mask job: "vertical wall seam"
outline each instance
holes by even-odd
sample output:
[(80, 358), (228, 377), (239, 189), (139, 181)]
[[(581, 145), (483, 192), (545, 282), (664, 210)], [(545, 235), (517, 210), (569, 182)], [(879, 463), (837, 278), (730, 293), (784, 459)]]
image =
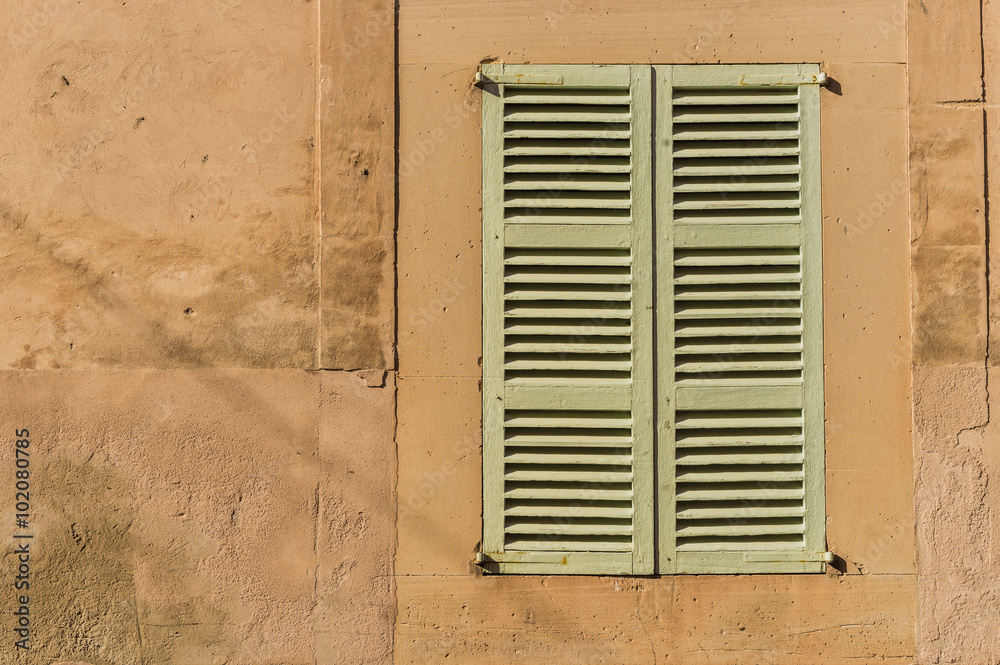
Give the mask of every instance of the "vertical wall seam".
[(392, 445), (395, 462), (392, 496), (393, 508), (393, 550), (390, 559), (390, 580), (393, 610), (389, 635), (389, 654), (390, 662), (395, 662), (395, 639), (400, 613), (399, 601), (397, 589), (395, 564), (399, 548), (399, 424), (398, 396), (399, 368), (399, 272), (398, 266), (399, 254), (399, 212), (400, 208), (399, 193), (400, 92), (399, 85), (399, 0), (392, 0), (391, 7), (393, 14), (392, 38), (393, 42), (393, 84), (394, 88), (393, 111), (393, 203), (392, 237), (393, 255), (393, 375), (393, 390), (394, 432)]
[(394, 88), (393, 103), (393, 135), (392, 188), (393, 208), (392, 231), (393, 263), (393, 329), (392, 366), (399, 373), (399, 341), (400, 337), (399, 316), (399, 272), (398, 268), (399, 254), (399, 245), (398, 241), (400, 204), (399, 192), (400, 144), (400, 101), (399, 78), (399, 0), (392, 0), (391, 5), (393, 16), (392, 36), (393, 42), (393, 84)]
[(645, 587), (640, 583), (635, 587), (636, 601), (636, 615), (641, 628), (645, 635), (649, 644), (653, 661), (653, 665), (658, 665), (658, 658), (656, 646), (642, 617), (641, 604), (641, 598)]
[[(908, 249), (910, 260), (908, 297), (909, 303), (911, 365), (908, 390), (910, 398), (911, 422), (911, 461), (913, 468), (912, 504), (913, 510), (912, 533), (914, 546), (912, 554), (913, 562), (913, 649), (915, 662), (919, 657), (921, 642), (921, 599), (919, 591), (920, 565), (919, 567), (920, 551), (919, 525), (917, 517), (917, 493), (919, 461), (919, 454), (914, 435), (918, 404), (913, 398), (914, 390), (914, 373), (915, 367), (913, 349), (913, 342), (915, 338), (913, 257), (914, 253), (912, 177), (913, 161), (912, 155), (913, 145), (913, 136), (911, 127), (912, 111), (910, 39), (910, 9), (908, 3), (902, 3), (904, 34), (904, 83), (907, 111), (905, 121), (905, 127), (907, 142), (907, 166), (906, 170), (907, 216), (909, 230)], [(921, 7), (926, 14), (927, 10), (921, 0)]]
[(315, 218), (316, 248), (314, 259), (316, 269), (317, 291), (317, 318), (315, 367), (319, 370), (323, 366), (322, 350), (323, 328), (323, 283), (322, 279), (323, 243), (322, 157), (322, 77), (321, 73), (322, 59), (322, 0), (316, 0), (316, 15), (315, 52), (314, 136), (313, 141)]
[(984, 427), (990, 424), (990, 398), (989, 369), (991, 334), (991, 299), (992, 295), (991, 280), (990, 249), (991, 238), (990, 217), (989, 163), (989, 145), (988, 102), (986, 86), (986, 71), (985, 16), (984, 6), (985, 0), (980, 0), (980, 36), (981, 58), (981, 97), (983, 101), (982, 113), (983, 119), (983, 148), (984, 212), (985, 293), (986, 301), (985, 353), (984, 361), (986, 404), (986, 419)]
[[(321, 507), (320, 480), (317, 480), (314, 492), (314, 512), (313, 555), (314, 559), (313, 578), (313, 598), (311, 610), (313, 633), (313, 657), (314, 665), (319, 665), (319, 652), (317, 643), (316, 618), (320, 603), (320, 560), (318, 548), (318, 542), (321, 517)], [(317, 441), (319, 441), (321, 416), (317, 420)], [(322, 398), (319, 403), (322, 407)], [(322, 391), (322, 383), (319, 390)]]
[[(990, 366), (992, 309), (991, 257), (990, 253), (991, 241), (991, 220), (989, 174), (990, 165), (989, 132), (989, 110), (992, 99), (987, 96), (985, 24), (985, 0), (980, 0), (980, 37), (981, 59), (981, 88), (983, 129), (984, 231), (986, 310), (984, 373), (984, 388), (986, 395), (986, 418), (984, 430), (989, 426), (991, 415), (990, 379)], [(987, 550), (989, 559), (992, 559), (993, 547), (992, 536), (995, 530), (990, 530), (990, 542)], [(991, 650), (991, 660), (997, 661), (997, 642), (994, 641)]]
[(393, 382), (393, 402), (394, 432), (392, 440), (392, 446), (394, 458), (393, 485), (391, 498), (393, 511), (393, 540), (389, 574), (390, 592), (392, 599), (392, 615), (389, 633), (389, 652), (390, 662), (395, 662), (395, 638), (400, 612), (395, 568), (399, 547), (399, 477), (400, 473), (399, 456), (399, 431), (398, 388), (399, 376), (394, 371)]

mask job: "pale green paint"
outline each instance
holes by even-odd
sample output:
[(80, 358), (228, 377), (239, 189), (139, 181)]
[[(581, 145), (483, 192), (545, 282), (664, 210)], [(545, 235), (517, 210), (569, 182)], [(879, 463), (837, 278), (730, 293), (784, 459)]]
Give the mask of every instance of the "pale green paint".
[(554, 574), (575, 575), (633, 575), (633, 557), (631, 553), (589, 552), (567, 552), (565, 553), (518, 553), (514, 555), (496, 555), (492, 557), (493, 563), (486, 563), (483, 568), (488, 572), (512, 574), (539, 574), (550, 575)]
[[(799, 85), (787, 91), (771, 88), (750, 100), (764, 104), (799, 99), (799, 111), (794, 119), (785, 111), (763, 122), (798, 122), (798, 128), (754, 132), (777, 141), (799, 137), (799, 144), (725, 150), (713, 153), (738, 158), (733, 167), (684, 167), (681, 175), (733, 177), (800, 173), (801, 187), (779, 189), (799, 192), (799, 198), (775, 198), (765, 206), (800, 210), (798, 216), (743, 216), (740, 209), (761, 208), (760, 202), (746, 200), (740, 188), (672, 187), (673, 157), (706, 157), (714, 152), (694, 147), (674, 151), (670, 142), (698, 137), (721, 141), (738, 138), (734, 132), (703, 131), (698, 124), (671, 125), (675, 89), (690, 88), (676, 95), (681, 104), (703, 104), (701, 115), (714, 116), (706, 107), (724, 108), (746, 102), (748, 82), (766, 86), (819, 72), (816, 66), (677, 66), (659, 76), (658, 121), (657, 224), (658, 262), (658, 345), (660, 369), (660, 571), (678, 574), (824, 572), (823, 427), (821, 323), (821, 285), (818, 180), (818, 85)], [(802, 327), (788, 324), (788, 334), (801, 334), (802, 342), (772, 348), (802, 354), (803, 380), (764, 379), (737, 386), (713, 385), (713, 381), (699, 381), (697, 386), (678, 385), (669, 373), (684, 340), (673, 336), (674, 284), (712, 284), (712, 279), (674, 279), (673, 249), (710, 251), (707, 257), (678, 262), (682, 266), (745, 265), (800, 265), (801, 276), (782, 270), (769, 280), (758, 267), (747, 280), (733, 279), (734, 283), (801, 281), (803, 309), (782, 307), (769, 310), (776, 317), (803, 315)], [(790, 464), (788, 468), (745, 476), (738, 466), (722, 466), (706, 472), (676, 455), (691, 449), (703, 458), (711, 437), (685, 448), (670, 438), (719, 426), (718, 416), (670, 421), (681, 408), (687, 412), (732, 413), (732, 427), (745, 418), (750, 429), (736, 429), (736, 439), (759, 446), (802, 444), (803, 455), (786, 454), (790, 448), (754, 448), (756, 461)], [(712, 507), (715, 499), (727, 498), (748, 500), (754, 506), (769, 499), (801, 500), (800, 509), (764, 506), (732, 512), (731, 522), (701, 527), (703, 518), (725, 519)], [(705, 191), (734, 191), (722, 201), (706, 204), (696, 200), (674, 205), (672, 194)], [(755, 427), (789, 425), (804, 421), (804, 437), (757, 436)], [(800, 247), (802, 261), (752, 253), (740, 259), (735, 251)], [(693, 346), (692, 351), (727, 350), (725, 334), (740, 332), (731, 328), (706, 328), (701, 334), (723, 335), (715, 345)], [(679, 478), (696, 485), (684, 485), (684, 528), (678, 531), (676, 494)], [(753, 161), (755, 157), (799, 157), (799, 168)], [(759, 489), (733, 490), (729, 483), (745, 478), (761, 485)], [(691, 209), (708, 211), (689, 223), (671, 216)], [(759, 418), (759, 409), (783, 410), (800, 416)], [(745, 523), (747, 517), (785, 517), (792, 522)], [(711, 461), (733, 465), (751, 458), (736, 456)], [(775, 483), (804, 481), (803, 489), (785, 489)], [(682, 110), (681, 122), (692, 123), (692, 112)], [(711, 309), (698, 309), (695, 318), (711, 316)], [(742, 361), (733, 367), (753, 368), (755, 364)], [(780, 188), (757, 187), (760, 195)], [(719, 313), (740, 311), (728, 304)], [(769, 309), (746, 309), (746, 316)], [(794, 468), (801, 458), (802, 470)]]
[[(491, 80), (497, 77), (532, 77), (545, 78), (562, 77), (562, 87), (599, 88), (603, 87), (620, 88), (628, 88), (631, 74), (631, 67), (627, 65), (525, 65), (490, 63), (481, 66), (481, 73)], [(545, 85), (546, 90), (557, 86)]]
[(656, 159), (655, 186), (657, 217), (654, 221), (654, 244), (655, 250), (656, 290), (657, 450), (657, 481), (658, 573), (672, 574), (677, 572), (675, 521), (676, 509), (676, 449), (674, 420), (675, 386), (672, 358), (673, 348), (674, 313), (671, 304), (673, 299), (675, 228), (672, 223), (673, 195), (672, 154), (673, 150), (671, 109), (674, 67), (659, 65), (653, 67), (656, 93), (656, 124), (654, 138)]
[(653, 441), (654, 397), (653, 274), (653, 229), (652, 148), (652, 83), (650, 67), (636, 66), (631, 68), (632, 119), (631, 125), (633, 152), (631, 178), (632, 200), (632, 232), (633, 364), (632, 379), (634, 531), (633, 574), (653, 574), (655, 562), (654, 541), (654, 445)]
[(807, 559), (803, 556), (799, 559), (785, 559), (775, 555), (773, 560), (755, 561), (750, 559), (752, 553), (734, 552), (679, 552), (677, 556), (677, 574), (729, 574), (822, 573), (826, 571), (826, 565), (820, 554), (812, 555)]
[[(774, 200), (774, 207), (799, 208), (799, 216), (741, 217), (735, 226), (729, 212), (755, 206), (740, 201), (741, 189), (682, 185), (676, 192), (734, 191), (724, 203), (710, 206), (674, 204), (672, 102), (674, 87), (698, 88), (678, 95), (677, 104), (734, 104), (747, 99), (711, 89), (721, 86), (745, 89), (753, 82), (770, 91), (754, 98), (765, 103), (776, 87), (819, 73), (816, 65), (712, 66), (521, 66), (483, 65), (484, 76), (499, 81), (521, 76), (522, 86), (486, 85), (483, 122), (484, 169), (484, 550), (492, 561), (483, 565), (489, 572), (549, 574), (647, 574), (653, 572), (653, 367), (656, 372), (658, 549), (659, 573), (733, 573), (822, 572), (825, 568), (822, 361), (821, 254), (819, 199), (818, 85), (794, 85), (789, 92), (800, 99), (799, 112), (776, 111), (766, 122), (799, 122), (799, 130), (770, 131), (770, 139), (800, 138), (799, 147), (774, 146), (761, 151), (729, 150), (733, 157), (799, 156), (798, 166), (749, 162), (731, 167), (685, 166), (677, 170), (683, 176), (800, 175), (799, 200)], [(803, 381), (764, 378), (755, 386), (676, 385), (674, 375), (674, 248), (686, 250), (705, 248), (801, 248), (803, 305)], [(503, 378), (504, 248), (632, 248), (631, 383), (623, 386), (588, 386), (586, 380), (556, 386)], [(604, 526), (602, 533), (632, 533), (631, 552), (619, 541), (607, 541), (601, 551), (575, 551), (571, 539), (548, 547), (530, 539), (532, 533), (596, 533), (586, 526), (509, 527), (506, 537), (529, 550), (504, 551), (504, 409), (617, 409), (631, 416), (632, 442), (602, 437), (553, 458), (517, 448), (509, 459), (519, 464), (558, 459), (566, 471), (506, 471), (507, 480), (577, 478), (572, 450), (631, 444), (632, 528)], [(756, 480), (785, 481), (805, 478), (804, 491), (764, 488), (748, 492), (747, 500), (804, 497), (804, 508), (734, 509), (731, 517), (803, 517), (799, 528), (731, 525), (715, 528), (686, 525), (685, 536), (741, 534), (744, 549), (711, 550), (711, 545), (692, 541), (677, 551), (675, 482), (680, 467), (686, 480), (710, 483), (743, 479), (740, 470), (702, 473), (689, 457), (679, 457), (674, 412), (677, 408), (721, 410), (765, 408), (800, 412), (805, 419), (803, 472), (776, 471)], [(557, 103), (569, 99), (606, 105), (630, 101), (631, 168), (612, 169), (585, 164), (504, 168), (503, 95), (509, 87), (520, 103)], [(509, 191), (560, 190), (558, 177), (530, 185), (518, 173), (630, 173), (631, 219), (590, 217), (591, 223), (569, 223), (557, 216), (510, 215), (504, 224), (504, 181)], [(532, 139), (560, 135), (545, 112), (518, 112), (517, 121), (550, 123), (540, 129), (508, 130), (507, 139)], [(718, 114), (697, 107), (680, 113), (679, 123), (717, 122)], [(702, 214), (697, 224), (674, 222), (673, 211), (718, 209), (717, 220)], [(803, 438), (750, 435), (743, 437), (755, 445), (797, 445)], [(733, 259), (736, 265), (787, 265), (789, 261), (751, 254)], [(562, 497), (566, 490), (511, 490), (506, 497)], [(543, 151), (529, 147), (508, 148), (506, 155), (571, 155), (566, 149)], [(806, 547), (772, 541), (767, 534), (803, 532)], [(519, 416), (511, 425), (559, 424), (558, 412), (544, 418)], [(657, 347), (652, 347), (652, 272), (657, 279)], [(581, 493), (592, 497), (627, 499), (629, 494), (600, 488)], [(710, 458), (712, 463), (737, 465), (751, 458), (730, 453)], [(619, 315), (582, 308), (572, 315), (599, 320)], [(794, 465), (801, 457), (776, 450), (767, 460)], [(724, 265), (718, 257), (694, 257), (678, 265)], [(562, 87), (523, 85), (533, 76), (535, 81), (563, 79)], [(710, 504), (684, 512), (716, 518)], [(611, 514), (584, 507), (574, 514), (587, 518)], [(506, 515), (531, 517), (531, 508), (512, 507)], [(511, 437), (510, 446), (532, 445), (530, 436)], [(530, 258), (508, 260), (508, 265), (544, 265)], [(712, 496), (708, 490), (684, 494), (688, 501)], [(653, 195), (657, 213), (655, 238), (651, 236)], [(601, 185), (587, 191), (622, 190), (618, 185)], [(656, 113), (652, 113), (651, 79), (655, 79)], [(546, 349), (541, 341), (514, 350)], [(621, 464), (624, 458), (612, 455), (600, 463)], [(523, 334), (543, 332), (528, 325), (516, 329)], [(566, 206), (569, 198), (556, 199), (547, 208)], [(521, 315), (546, 316), (525, 305)], [(657, 169), (655, 184), (650, 162), (655, 149)], [(753, 189), (760, 194), (780, 189), (761, 185)], [(624, 151), (609, 148), (595, 151), (610, 156)], [(543, 439), (548, 447), (565, 445), (550, 437)], [(532, 369), (531, 360), (509, 365)], [(621, 265), (611, 256), (599, 265)], [(699, 156), (704, 150), (686, 150), (682, 155)], [(584, 199), (590, 209), (601, 206), (592, 199)], [(695, 449), (705, 459), (704, 441)], [(517, 91), (537, 91), (527, 99)], [(618, 130), (607, 140), (626, 136)], [(700, 427), (689, 419), (683, 427)], [(563, 551), (529, 551), (541, 547)], [(606, 209), (618, 206), (610, 197)], [(530, 195), (521, 204), (533, 206)]]
[(608, 409), (626, 411), (630, 410), (632, 402), (631, 392), (628, 386), (595, 386), (591, 385), (564, 386), (540, 385), (508, 385), (505, 391), (505, 404), (507, 409), (576, 409), (599, 410)]
[(793, 76), (818, 74), (820, 69), (814, 64), (775, 64), (771, 65), (676, 65), (672, 67), (673, 86), (679, 88), (749, 87), (744, 77), (756, 77)]
[(749, 224), (736, 226), (713, 226), (699, 227), (692, 225), (675, 228), (673, 232), (674, 246), (680, 248), (707, 248), (728, 246), (749, 248), (764, 247), (799, 247), (801, 240), (801, 228), (799, 224), (766, 224), (754, 225)]
[(493, 76), (488, 79), (495, 83), (502, 84), (541, 85), (563, 85), (563, 77), (559, 76), (549, 76), (530, 74), (498, 74)]
[(503, 349), (503, 263), (505, 241), (503, 193), (502, 147), (503, 104), (497, 92), (486, 90), (483, 95), (483, 271), (483, 484), (483, 550), (487, 552), (499, 552), (503, 550), (504, 536), (503, 495), (504, 417), (503, 394), (504, 390)]
[(802, 409), (803, 399), (801, 387), (785, 385), (777, 386), (754, 386), (732, 386), (712, 388), (704, 387), (675, 387), (675, 408), (693, 410), (721, 410), (732, 409), (734, 405), (747, 409)]
[[(802, 172), (801, 176), (802, 192), (803, 315), (805, 426), (806, 551), (826, 551), (825, 462), (825, 420), (823, 367), (822, 246), (820, 113), (819, 86), (811, 85), (800, 87), (802, 117)], [(820, 68), (815, 65), (803, 65), (802, 74), (817, 74)]]
[[(652, 407), (652, 365), (650, 87), (648, 68), (616, 66), (520, 66), (486, 65), (482, 74), (493, 82), (517, 80), (521, 83), (484, 86), (484, 569), (490, 572), (564, 574), (647, 574), (653, 572)], [(632, 255), (594, 254), (592, 266), (618, 270), (614, 274), (558, 271), (552, 278), (554, 284), (577, 283), (584, 299), (588, 285), (629, 287), (631, 310), (587, 304), (553, 310), (539, 299), (546, 266), (576, 265), (545, 250), (584, 251), (632, 249)], [(631, 352), (631, 363), (589, 361), (597, 369), (631, 371), (626, 380), (506, 378), (504, 371), (505, 353), (555, 353), (567, 351), (598, 354)], [(535, 322), (555, 313), (596, 326), (620, 320), (628, 327), (607, 328), (609, 338), (550, 342), (544, 334), (554, 332)], [(568, 427), (580, 422), (574, 414), (582, 410), (592, 413), (595, 427), (614, 432), (631, 427), (631, 437), (605, 436), (579, 442), (577, 436), (536, 435), (538, 428)], [(538, 112), (524, 108), (538, 101), (610, 104), (608, 113), (590, 111), (556, 117), (537, 104)], [(616, 144), (583, 149), (534, 145), (530, 141), (582, 137), (612, 141), (632, 138), (631, 151)], [(626, 164), (544, 161), (552, 157), (593, 155), (632, 155)], [(629, 130), (560, 129), (560, 122), (630, 122)], [(554, 514), (530, 503), (545, 498), (570, 502), (555, 523), (531, 521)], [(601, 185), (593, 181), (587, 188), (561, 186), (568, 174), (612, 173)], [(533, 124), (504, 129), (504, 96), (510, 91), (522, 107), (506, 121)], [(529, 357), (507, 363), (511, 371), (544, 370), (551, 361)], [(598, 216), (561, 215), (558, 209), (578, 207), (611, 210)], [(632, 501), (632, 508), (574, 505), (591, 500)], [(532, 336), (522, 341), (504, 342), (505, 307), (511, 332)], [(558, 481), (591, 482), (588, 489), (566, 489), (545, 484)], [(608, 465), (610, 470), (597, 472), (574, 470), (582, 463)], [(563, 91), (527, 83), (562, 79)], [(631, 490), (607, 489), (601, 482), (631, 482)], [(590, 446), (621, 450), (620, 454), (590, 454)], [(631, 518), (631, 524), (593, 522), (606, 517)], [(504, 157), (532, 159), (504, 169)], [(616, 191), (630, 192), (630, 200), (605, 194)], [(505, 424), (519, 434), (504, 441)], [(505, 260), (504, 248), (521, 252)], [(613, 293), (598, 297), (613, 302), (619, 297)], [(630, 113), (621, 113), (621, 104), (629, 104)], [(573, 325), (562, 334), (577, 335)], [(612, 216), (619, 209), (628, 216)], [(557, 286), (550, 296), (560, 297)]]
[(509, 224), (505, 230), (505, 246), (523, 248), (561, 246), (568, 249), (583, 248), (628, 248), (632, 240), (632, 232), (628, 225), (536, 225), (530, 226)]

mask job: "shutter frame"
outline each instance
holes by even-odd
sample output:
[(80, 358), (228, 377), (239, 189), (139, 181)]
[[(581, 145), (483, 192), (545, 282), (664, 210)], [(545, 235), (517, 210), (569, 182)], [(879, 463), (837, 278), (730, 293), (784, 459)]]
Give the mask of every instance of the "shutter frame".
[[(493, 64), (482, 66), (484, 84), (483, 123), (483, 258), (484, 262), (483, 505), (484, 532), (481, 564), (486, 572), (529, 574), (591, 574), (614, 575), (651, 574), (654, 566), (653, 515), (652, 287), (651, 112), (650, 68), (627, 66), (522, 66)], [(540, 412), (557, 414), (560, 408), (596, 407), (599, 390), (588, 396), (579, 390), (538, 387), (516, 386), (505, 383), (505, 251), (519, 247), (566, 251), (596, 247), (630, 247), (630, 373), (632, 543), (630, 551), (512, 551), (507, 542), (505, 478), (517, 477), (506, 469), (505, 421), (513, 422), (511, 413), (549, 399), (551, 411)], [(629, 91), (630, 160), (628, 225), (613, 224), (615, 217), (585, 228), (576, 223), (540, 224), (536, 208), (521, 219), (505, 220), (504, 96), (509, 88), (540, 91), (542, 95), (564, 88), (626, 87)], [(615, 405), (620, 393), (609, 393), (603, 410)], [(494, 81), (547, 81), (544, 85), (498, 83)], [(549, 207), (559, 208), (561, 200), (555, 196)], [(528, 130), (528, 137), (535, 127), (522, 123)], [(549, 83), (561, 79), (561, 86)], [(536, 172), (526, 178), (540, 178)]]
[[(659, 524), (660, 572), (689, 574), (722, 573), (793, 573), (824, 572), (825, 526), (821, 239), (819, 137), (819, 84), (798, 86), (800, 195), (799, 212), (798, 225), (769, 223), (753, 229), (676, 223), (673, 176), (675, 165), (673, 90), (677, 88), (705, 89), (710, 98), (712, 89), (727, 88), (774, 90), (774, 84), (747, 85), (747, 80), (769, 81), (802, 78), (820, 79), (817, 65), (764, 65), (758, 66), (694, 65), (654, 67), (657, 87), (657, 217), (656, 224), (657, 256), (658, 388)], [(792, 551), (752, 550), (678, 551), (676, 526), (678, 518), (677, 411), (690, 406), (697, 393), (688, 392), (679, 396), (675, 373), (674, 246), (725, 247), (744, 232), (745, 247), (799, 247), (801, 259), (801, 321), (802, 367), (801, 411), (804, 421), (802, 448), (803, 546)], [(766, 395), (759, 389), (756, 394), (765, 403), (772, 397), (783, 403), (789, 395), (786, 388)], [(732, 392), (724, 399), (745, 399), (750, 393)], [(739, 524), (739, 514), (734, 508), (728, 524)], [(723, 221), (726, 213), (714, 213)], [(697, 472), (684, 477), (699, 478)]]
[[(483, 66), (483, 227), (484, 293), (483, 470), (483, 570), (496, 573), (621, 575), (653, 573), (669, 574), (812, 573), (825, 572), (825, 478), (822, 324), (822, 224), (820, 200), (819, 71), (818, 65), (546, 66), (492, 64)], [(553, 551), (505, 551), (505, 458), (504, 425), (506, 410), (538, 403), (539, 390), (504, 387), (504, 267), (505, 247), (565, 247), (631, 247), (631, 376), (633, 548), (629, 552)], [(675, 410), (711, 404), (720, 409), (730, 399), (745, 405), (766, 404), (772, 399), (800, 410), (802, 419), (803, 547), (789, 551), (765, 548), (723, 551), (677, 551), (677, 450)], [(784, 385), (769, 390), (714, 392), (687, 388), (678, 395), (675, 373), (674, 248), (718, 248), (732, 245), (738, 237), (746, 249), (798, 248), (800, 254), (802, 389), (797, 397)], [(539, 89), (620, 87), (627, 80), (630, 91), (631, 193), (629, 234), (614, 225), (572, 226), (505, 224), (503, 94), (506, 88)], [(742, 226), (675, 224), (673, 118), (673, 88), (732, 88), (742, 90), (798, 90), (799, 221), (795, 223), (775, 223), (777, 217)], [(620, 393), (562, 391), (552, 391), (552, 404), (622, 404)], [(656, 347), (652, 346), (652, 270), (656, 269)], [(653, 498), (654, 462), (652, 427), (657, 431), (655, 503)], [(781, 154), (782, 131), (774, 131), (776, 154)], [(653, 423), (654, 366), (658, 412)], [(658, 167), (654, 184), (650, 165), (653, 150)], [(652, 196), (657, 216), (653, 233)], [(653, 533), (659, 533), (654, 552)]]
[[(805, 433), (805, 489), (806, 493), (805, 542), (807, 552), (826, 552), (825, 458), (825, 398), (823, 332), (823, 278), (821, 172), (820, 85), (808, 85), (800, 87), (802, 121), (800, 125), (802, 150), (802, 209), (803, 296), (804, 388), (806, 428)], [(819, 74), (819, 65), (802, 67), (801, 74)], [(819, 572), (825, 572), (825, 566), (821, 565)]]

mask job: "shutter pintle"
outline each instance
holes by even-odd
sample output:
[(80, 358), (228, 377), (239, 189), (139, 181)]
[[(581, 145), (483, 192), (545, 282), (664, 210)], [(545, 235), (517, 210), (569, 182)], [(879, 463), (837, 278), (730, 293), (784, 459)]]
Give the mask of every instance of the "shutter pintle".
[(500, 84), (535, 85), (563, 85), (563, 76), (542, 75), (526, 73), (495, 74), (487, 76), (481, 72), (477, 72), (474, 80), (476, 84), (481, 84), (489, 82)]
[(823, 87), (827, 86), (829, 80), (826, 73), (819, 73), (815, 74), (779, 75), (744, 75), (740, 76), (740, 85), (751, 86), (791, 86), (815, 84)]

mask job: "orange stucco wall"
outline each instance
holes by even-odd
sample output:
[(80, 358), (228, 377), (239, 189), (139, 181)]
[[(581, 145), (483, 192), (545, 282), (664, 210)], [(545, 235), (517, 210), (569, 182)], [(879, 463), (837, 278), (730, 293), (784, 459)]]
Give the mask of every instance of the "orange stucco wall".
[[(392, 659), (395, 377), (394, 368), (394, 13), (391, 3), (252, 2), (248, 0), (118, 2), (13, 0), (0, 6), (2, 80), (0, 154), (0, 374), (3, 486), (12, 500), (0, 503), (5, 547), (14, 547), (14, 429), (31, 432), (31, 519), (32, 549), (30, 608), (34, 630), (29, 653), (15, 649), (11, 621), (3, 621), (0, 663), (87, 663), (93, 665), (175, 663), (384, 663)], [(9, 619), (18, 605), (11, 557), (5, 557), (0, 607)]]
[[(915, 597), (913, 471), (911, 447), (907, 89), (905, 9), (900, 2), (840, 3), (818, 7), (787, 1), (706, 9), (703, 3), (480, 3), (475, 6), (404, 0), (400, 4), (399, 61), (399, 447), (396, 662), (407, 663), (608, 662), (638, 663), (827, 662), (912, 662), (915, 654)], [(480, 539), (480, 236), (480, 92), (469, 84), (480, 62), (495, 59), (510, 63), (657, 63), (820, 62), (836, 84), (822, 92), (825, 340), (827, 413), (827, 506), (829, 547), (847, 561), (846, 573), (823, 576), (692, 576), (641, 578), (483, 577), (470, 565)]]
[[(33, 650), (28, 655), (0, 642), (0, 663), (129, 664), (636, 663), (951, 663), (993, 665), (1000, 656), (1000, 504), (995, 359), (995, 228), (997, 64), (1000, 6), (993, 0), (696, 1), (388, 0), (222, 0), (100, 4), (89, 0), (15, 0), (2, 7), (0, 177), (0, 383), (5, 398), (0, 433), (28, 427), (32, 438)], [(481, 92), (470, 83), (481, 61), (516, 63), (820, 63), (833, 82), (821, 95), (828, 545), (847, 565), (825, 575), (616, 577), (484, 576), (472, 562), (481, 538)], [(0, 502), (7, 546), (14, 542), (14, 503)], [(13, 446), (0, 444), (0, 478), (14, 467)], [(16, 597), (5, 592), (0, 607), (10, 617)]]

